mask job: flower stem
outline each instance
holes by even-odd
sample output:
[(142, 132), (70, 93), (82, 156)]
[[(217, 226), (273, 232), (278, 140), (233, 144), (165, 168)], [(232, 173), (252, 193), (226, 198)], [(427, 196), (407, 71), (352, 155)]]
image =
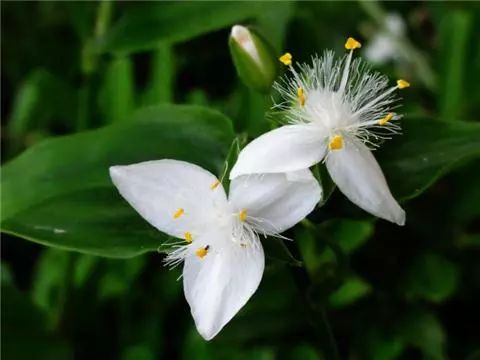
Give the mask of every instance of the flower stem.
[[(292, 267), (290, 268), (303, 301), (308, 314), (309, 323), (313, 328), (319, 341), (319, 348), (324, 355), (326, 359), (340, 360), (339, 350), (323, 303), (324, 303), (323, 299), (314, 302), (311, 297), (312, 289), (312, 281), (304, 266), (300, 267)], [(300, 257), (300, 252), (297, 245), (295, 243), (296, 257)]]

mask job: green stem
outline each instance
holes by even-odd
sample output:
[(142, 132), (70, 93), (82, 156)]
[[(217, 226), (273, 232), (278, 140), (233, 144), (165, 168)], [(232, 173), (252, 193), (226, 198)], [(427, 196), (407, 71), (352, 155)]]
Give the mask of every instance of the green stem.
[(100, 2), (98, 6), (96, 22), (95, 27), (95, 36), (97, 39), (103, 36), (110, 24), (111, 17), (112, 11), (112, 2), (109, 0), (105, 0)]
[[(292, 267), (290, 268), (306, 308), (310, 325), (312, 326), (319, 340), (319, 348), (324, 354), (326, 359), (340, 360), (339, 350), (323, 304), (322, 305), (322, 300), (314, 303), (311, 298), (312, 283), (310, 277), (304, 266), (300, 267)], [(301, 256), (297, 244), (295, 257)]]
[(87, 129), (89, 125), (89, 118), (91, 114), (91, 108), (90, 103), (91, 91), (93, 84), (93, 75), (97, 69), (99, 53), (96, 47), (98, 41), (103, 36), (110, 24), (112, 9), (112, 2), (108, 0), (99, 2), (96, 16), (95, 27), (92, 36), (85, 41), (81, 55), (82, 56), (81, 61), (83, 76), (83, 82), (79, 91), (79, 101), (76, 126), (76, 131), (81, 131)]

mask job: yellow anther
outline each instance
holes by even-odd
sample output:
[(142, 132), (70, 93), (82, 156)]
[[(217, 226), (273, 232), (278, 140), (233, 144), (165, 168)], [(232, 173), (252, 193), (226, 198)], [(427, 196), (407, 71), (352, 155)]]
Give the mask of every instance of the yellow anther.
[(336, 135), (332, 137), (329, 144), (329, 149), (332, 150), (339, 150), (343, 148), (343, 137), (340, 135)]
[(200, 257), (198, 258), (202, 258), (204, 257), (208, 254), (209, 246), (208, 244), (207, 246), (200, 248), (195, 251), (196, 256)]
[(397, 80), (397, 85), (399, 89), (402, 89), (410, 87), (410, 83), (407, 81), (402, 79), (398, 79), (400, 80)]
[(178, 208), (180, 209), (177, 209), (173, 216), (174, 219), (178, 219), (180, 217), (184, 214), (184, 209), (182, 208)]
[(192, 234), (191, 233), (187, 231), (187, 232), (184, 233), (184, 237), (186, 241), (186, 242), (191, 243), (193, 240)]
[(302, 106), (303, 107), (305, 103), (305, 97), (303, 88), (298, 88), (297, 91), (297, 95), (300, 106)]
[(349, 37), (346, 42), (345, 44), (345, 48), (348, 50), (353, 50), (359, 48), (361, 48), (361, 43), (352, 37)]
[(216, 188), (217, 188), (220, 183), (220, 182), (221, 181), (217, 180), (210, 185), (210, 189), (212, 189), (212, 190)]
[(280, 62), (281, 62), (285, 65), (288, 66), (292, 64), (292, 56), (291, 54), (287, 52), (279, 58)]
[(240, 211), (239, 216), (240, 221), (244, 222), (246, 220), (247, 216), (247, 211), (244, 209)]
[(378, 124), (383, 126), (384, 125), (389, 122), (393, 118), (394, 114), (392, 113), (390, 113), (385, 116), (385, 117), (378, 121)]

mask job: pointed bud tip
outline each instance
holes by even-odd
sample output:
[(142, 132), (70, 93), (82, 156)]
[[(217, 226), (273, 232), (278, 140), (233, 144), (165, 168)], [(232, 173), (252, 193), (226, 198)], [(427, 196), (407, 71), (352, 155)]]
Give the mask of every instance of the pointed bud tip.
[(242, 25), (234, 25), (231, 29), (229, 44), (231, 54), (238, 74), (245, 84), (251, 88), (260, 92), (264, 93), (269, 91), (276, 76), (277, 70), (276, 64), (272, 52), (271, 45), (262, 37), (257, 33)]
[(250, 30), (246, 27), (239, 25), (234, 25), (231, 30), (230, 36), (243, 48), (249, 48), (245, 50), (252, 52), (253, 51), (257, 51), (255, 50), (255, 46), (253, 43), (253, 39)]

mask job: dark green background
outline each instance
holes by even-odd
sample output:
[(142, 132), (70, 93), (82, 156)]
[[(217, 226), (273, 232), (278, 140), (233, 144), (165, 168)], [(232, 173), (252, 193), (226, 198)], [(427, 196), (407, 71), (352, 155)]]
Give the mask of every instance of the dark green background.
[[(2, 350), (3, 359), (342, 359), (476, 359), (480, 357), (480, 232), (480, 85), (480, 11), (478, 3), (444, 2), (177, 2), (115, 2), (2, 2), (2, 110), (2, 212), (1, 216)], [(220, 175), (227, 158), (231, 167), (240, 145), (273, 127), (278, 119), (266, 115), (271, 104), (271, 96), (250, 91), (238, 78), (229, 52), (228, 37), (232, 24), (250, 25), (272, 44), (276, 57), (288, 49), (298, 61), (308, 61), (312, 55), (332, 48), (342, 55), (345, 38), (355, 36), (366, 46), (374, 33), (382, 28), (387, 12), (402, 15), (408, 31), (398, 44), (399, 60), (373, 66), (393, 78), (407, 78), (413, 86), (402, 93), (403, 135), (398, 135), (375, 152), (393, 192), (408, 214), (405, 228), (372, 218), (349, 202), (332, 184), (321, 165), (315, 168), (330, 198), (303, 222), (285, 234), (296, 241), (283, 244), (275, 239), (264, 239), (268, 264), (260, 287), (251, 300), (212, 342), (204, 342), (196, 332), (181, 288), (180, 269), (168, 270), (162, 266), (165, 236), (146, 223), (117, 194), (108, 177), (107, 166), (169, 157), (196, 163)]]

